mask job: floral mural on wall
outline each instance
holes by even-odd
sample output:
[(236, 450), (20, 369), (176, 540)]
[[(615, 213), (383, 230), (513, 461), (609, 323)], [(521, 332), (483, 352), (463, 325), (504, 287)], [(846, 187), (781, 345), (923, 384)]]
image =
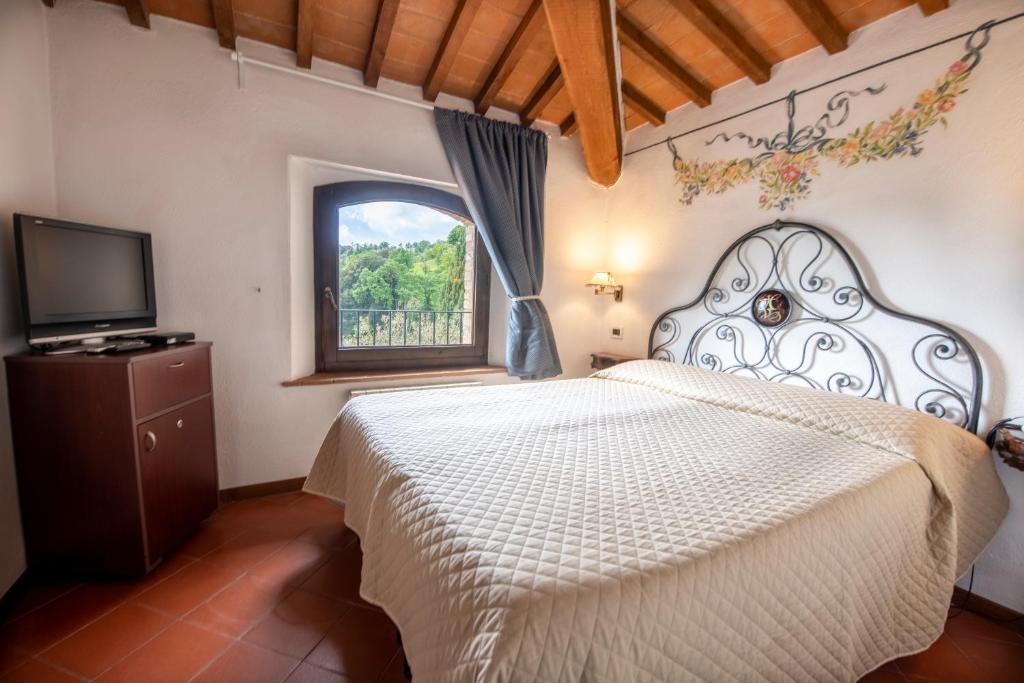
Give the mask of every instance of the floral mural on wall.
[(958, 98), (966, 92), (968, 79), (980, 61), (981, 51), (987, 43), (989, 26), (985, 23), (968, 38), (964, 55), (950, 65), (944, 74), (930, 87), (920, 92), (911, 106), (901, 107), (884, 119), (868, 122), (842, 137), (829, 138), (827, 131), (845, 122), (850, 112), (851, 99), (865, 93), (876, 96), (885, 89), (885, 85), (838, 93), (829, 100), (826, 111), (814, 125), (796, 129), (794, 124), (796, 91), (788, 95), (789, 123), (788, 129), (770, 138), (754, 138), (744, 133), (732, 135), (720, 134), (706, 143), (711, 145), (721, 138), (726, 141), (741, 139), (754, 149), (763, 148), (762, 152), (750, 157), (715, 161), (683, 160), (670, 139), (666, 141), (672, 153), (676, 182), (682, 189), (681, 203), (688, 206), (701, 194), (721, 194), (735, 187), (756, 180), (761, 188), (758, 204), (764, 210), (786, 210), (809, 195), (813, 178), (819, 176), (825, 161), (841, 167), (850, 167), (858, 164), (920, 155), (924, 137), (935, 125), (948, 126), (947, 115), (955, 109)]

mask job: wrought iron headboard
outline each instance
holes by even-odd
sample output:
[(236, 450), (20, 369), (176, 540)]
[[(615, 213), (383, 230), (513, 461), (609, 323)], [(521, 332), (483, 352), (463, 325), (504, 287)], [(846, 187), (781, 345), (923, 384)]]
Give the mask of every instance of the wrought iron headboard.
[[(870, 292), (850, 254), (835, 238), (819, 227), (797, 222), (779, 221), (752, 230), (735, 241), (720, 257), (699, 296), (689, 303), (665, 311), (655, 321), (649, 337), (648, 357), (777, 382), (794, 382), (820, 389), (892, 402), (922, 411), (977, 432), (982, 388), (981, 365), (975, 350), (960, 333), (938, 322), (897, 311), (879, 302)], [(832, 267), (848, 271), (849, 280), (825, 274)]]

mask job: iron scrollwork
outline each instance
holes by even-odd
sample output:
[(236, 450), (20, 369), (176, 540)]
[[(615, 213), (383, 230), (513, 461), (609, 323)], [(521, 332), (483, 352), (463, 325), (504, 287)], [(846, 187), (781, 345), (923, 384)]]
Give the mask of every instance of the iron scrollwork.
[[(720, 257), (699, 296), (688, 304), (668, 310), (656, 319), (649, 338), (648, 357), (776, 382), (792, 382), (819, 389), (906, 405), (976, 432), (979, 413), (982, 377), (980, 362), (974, 349), (959, 333), (943, 324), (891, 309), (873, 298), (848, 252), (837, 240), (820, 228), (803, 223), (779, 221), (754, 229), (734, 242)], [(687, 315), (696, 316), (694, 324), (683, 324)], [(840, 271), (836, 276), (825, 275), (826, 268)]]

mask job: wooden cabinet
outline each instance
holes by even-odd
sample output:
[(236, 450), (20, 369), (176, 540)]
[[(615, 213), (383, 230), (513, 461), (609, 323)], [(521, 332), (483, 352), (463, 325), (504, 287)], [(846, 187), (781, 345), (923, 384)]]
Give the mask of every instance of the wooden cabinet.
[(93, 576), (128, 576), (142, 574), (157, 565), (165, 553), (183, 541), (217, 506), (218, 488), (209, 343), (200, 343), (108, 356), (49, 356), (22, 354), (5, 358), (21, 513), (30, 570), (38, 573)]

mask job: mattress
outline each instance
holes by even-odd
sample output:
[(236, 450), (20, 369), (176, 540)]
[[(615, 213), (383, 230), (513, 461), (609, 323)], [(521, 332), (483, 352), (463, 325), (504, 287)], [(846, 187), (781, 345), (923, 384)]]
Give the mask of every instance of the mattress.
[(577, 380), (372, 395), (350, 400), (332, 425), (305, 485), (305, 490), (344, 503), (346, 524), (360, 536), (363, 552), (361, 595), (384, 609), (398, 625), (415, 681), (852, 681), (890, 659), (924, 649), (941, 634), (954, 582), (985, 547), (1007, 511), (1008, 500), (983, 442), (968, 432), (924, 414), (876, 401), (727, 375), (660, 361), (635, 361)]

